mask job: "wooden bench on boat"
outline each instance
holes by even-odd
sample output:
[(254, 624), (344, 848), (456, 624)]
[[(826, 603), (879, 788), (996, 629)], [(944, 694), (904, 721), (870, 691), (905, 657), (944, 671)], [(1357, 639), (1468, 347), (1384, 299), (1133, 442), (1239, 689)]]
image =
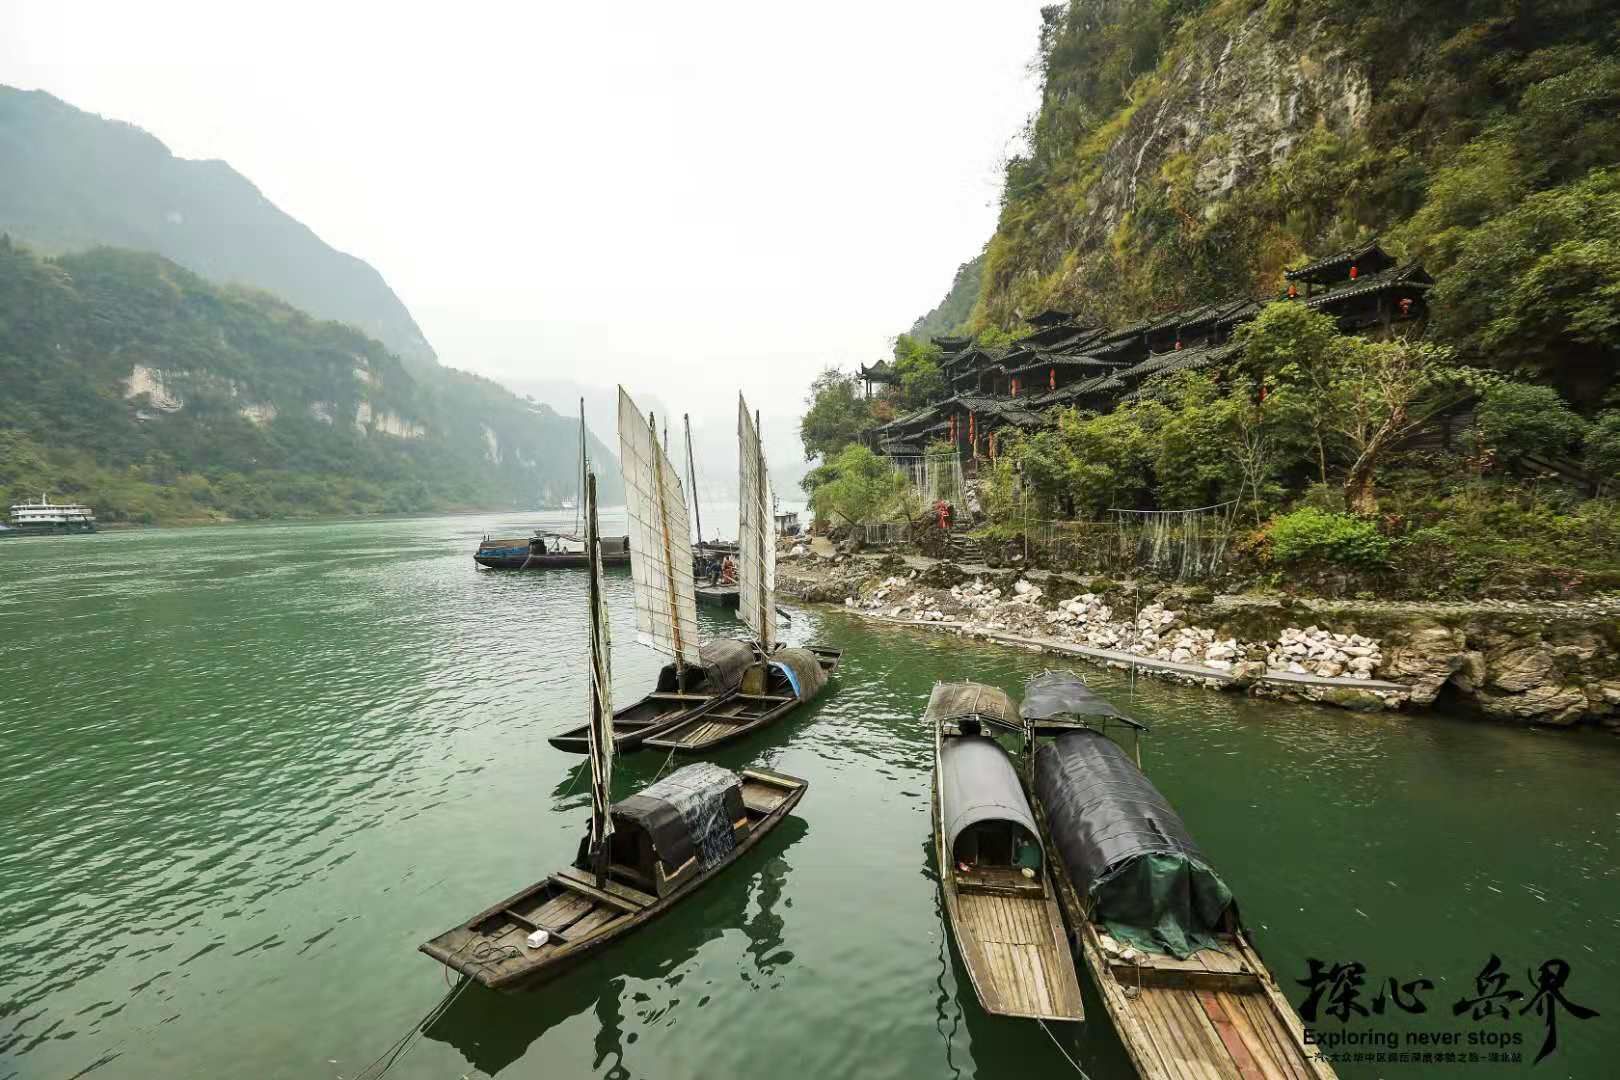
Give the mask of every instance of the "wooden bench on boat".
[(682, 753), (703, 753), (743, 737), (773, 723), (819, 695), (828, 683), (827, 672), (836, 667), (840, 655), (836, 649), (782, 648), (771, 654), (769, 661), (757, 660), (746, 669), (735, 693), (680, 722), (669, 724), (641, 741), (647, 747)]

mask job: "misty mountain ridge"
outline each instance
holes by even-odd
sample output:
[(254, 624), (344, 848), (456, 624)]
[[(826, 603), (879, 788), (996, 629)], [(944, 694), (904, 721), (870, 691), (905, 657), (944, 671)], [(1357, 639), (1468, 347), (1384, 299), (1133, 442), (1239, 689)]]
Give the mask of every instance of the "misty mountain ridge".
[(82, 111), (45, 92), (0, 88), (0, 230), (45, 254), (60, 254), (104, 246), (156, 252), (219, 284), (245, 284), (266, 291), (317, 317), (348, 323), (382, 342), (415, 371), (437, 366), (437, 356), (409, 312), (373, 266), (329, 246), (310, 229), (272, 204), (251, 182), (222, 161), (176, 158), (160, 140), (137, 126)]

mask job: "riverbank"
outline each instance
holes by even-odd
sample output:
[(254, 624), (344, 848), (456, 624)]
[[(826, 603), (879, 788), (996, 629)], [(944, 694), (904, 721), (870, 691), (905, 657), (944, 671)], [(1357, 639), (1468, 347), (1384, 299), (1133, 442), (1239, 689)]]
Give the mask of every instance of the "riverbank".
[(822, 553), (781, 558), (777, 587), (804, 602), (835, 604), (864, 619), (987, 640), (1195, 685), (1368, 711), (1445, 705), (1504, 722), (1562, 727), (1589, 724), (1620, 733), (1620, 597), (1551, 601), (1410, 602), (1306, 600), (1266, 595), (1216, 595), (1206, 589), (1009, 569), (915, 556), (834, 554)]

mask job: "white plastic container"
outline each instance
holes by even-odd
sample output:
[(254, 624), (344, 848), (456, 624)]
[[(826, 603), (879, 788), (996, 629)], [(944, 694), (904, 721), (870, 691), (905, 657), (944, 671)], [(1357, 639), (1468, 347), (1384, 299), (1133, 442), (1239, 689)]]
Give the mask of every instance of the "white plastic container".
[(545, 945), (549, 940), (549, 931), (543, 929), (532, 932), (526, 939), (526, 944), (529, 949), (537, 949)]

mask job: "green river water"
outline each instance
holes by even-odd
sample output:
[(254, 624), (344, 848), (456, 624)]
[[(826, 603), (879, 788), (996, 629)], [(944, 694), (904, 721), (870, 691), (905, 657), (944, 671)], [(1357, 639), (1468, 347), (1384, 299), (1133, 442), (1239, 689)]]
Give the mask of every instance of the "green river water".
[[(585, 715), (583, 576), (478, 572), (469, 556), (481, 532), (532, 528), (538, 514), (109, 533), (0, 543), (0, 1077), (353, 1077), (446, 994), (444, 975), (416, 944), (570, 860), (589, 814), (580, 760), (551, 750), (543, 737)], [(1366, 964), (1365, 1004), (1388, 977), (1432, 980), (1423, 1016), (1397, 1011), (1325, 1030), (1522, 1033), (1520, 1064), (1340, 1064), (1345, 1076), (1620, 1076), (1619, 742), (1600, 734), (1526, 731), (1434, 714), (1368, 716), (1174, 687), (1090, 669), (1091, 683), (1153, 725), (1143, 763), (1233, 888), (1262, 951), (1297, 1005), (1309, 958)], [(931, 863), (928, 803), (931, 743), (918, 718), (936, 678), (976, 678), (1016, 691), (1043, 657), (868, 624), (829, 609), (798, 612), (787, 638), (843, 646), (847, 660), (823, 700), (718, 756), (729, 768), (761, 763), (811, 781), (796, 818), (663, 919), (537, 992), (505, 998), (474, 987), (395, 1064), (391, 1077), (1014, 1077), (1075, 1075), (1038, 1025), (984, 1015), (947, 943)], [(1557, 1052), (1532, 1068), (1546, 1025), (1536, 1014), (1478, 1021), (1451, 1012), (1493, 952), (1521, 991), (1530, 969), (1555, 956), (1570, 962), (1566, 998), (1603, 1014), (1585, 1021), (1560, 1013)], [(617, 698), (626, 703), (648, 688), (660, 660), (634, 641), (628, 575), (610, 574)], [(1132, 1075), (1098, 1000), (1087, 988), (1088, 1024), (1052, 1030), (1095, 1080)], [(616, 796), (650, 781), (664, 761), (650, 752), (619, 760)], [(704, 611), (708, 630), (734, 634), (730, 616)]]

